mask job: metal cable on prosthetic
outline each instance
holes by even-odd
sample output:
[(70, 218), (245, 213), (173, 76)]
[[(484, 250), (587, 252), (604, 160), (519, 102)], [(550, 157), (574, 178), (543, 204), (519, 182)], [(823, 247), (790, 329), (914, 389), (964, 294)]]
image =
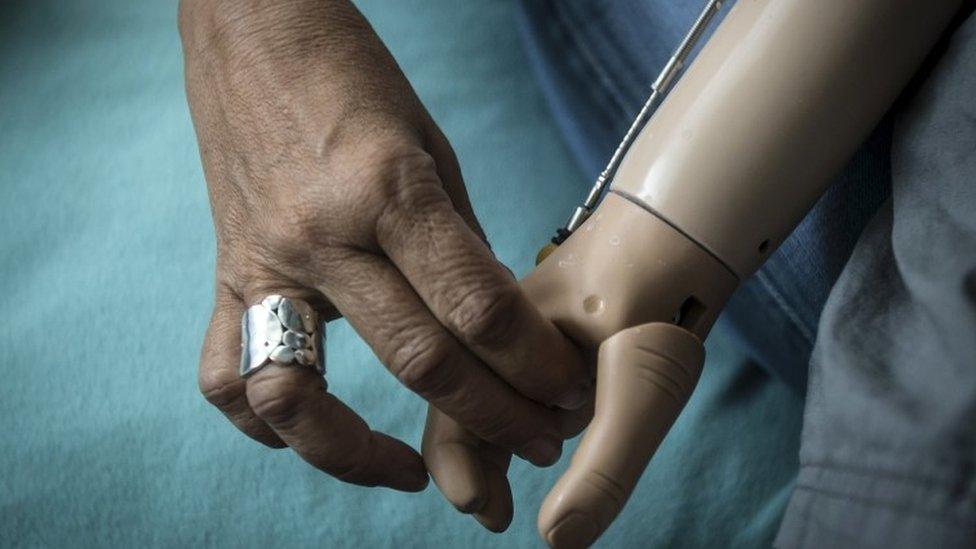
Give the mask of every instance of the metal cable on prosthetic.
[[(613, 154), (608, 164), (598, 177), (582, 205), (576, 208), (564, 227), (558, 230), (556, 235), (552, 240), (552, 244), (559, 245), (575, 231), (590, 215), (609, 184), (612, 180), (624, 156), (660, 102), (675, 81), (685, 62), (712, 20), (721, 8), (725, 0), (710, 0), (707, 4), (651, 86), (651, 93)], [(540, 254), (541, 259), (548, 253), (545, 247)]]

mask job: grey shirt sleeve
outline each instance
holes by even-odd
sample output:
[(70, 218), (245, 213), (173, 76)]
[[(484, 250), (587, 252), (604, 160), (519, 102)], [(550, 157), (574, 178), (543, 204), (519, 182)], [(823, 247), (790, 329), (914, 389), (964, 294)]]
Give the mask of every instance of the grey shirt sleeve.
[(862, 235), (822, 313), (813, 355), (797, 482), (776, 541), (778, 547), (976, 547), (976, 17), (970, 15), (948, 40), (946, 49), (918, 91), (896, 116), (892, 145), (892, 196)]

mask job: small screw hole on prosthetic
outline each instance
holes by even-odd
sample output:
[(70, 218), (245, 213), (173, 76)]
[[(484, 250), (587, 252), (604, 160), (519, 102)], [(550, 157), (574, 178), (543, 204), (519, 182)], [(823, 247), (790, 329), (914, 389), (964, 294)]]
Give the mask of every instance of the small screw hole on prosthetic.
[(599, 315), (604, 311), (605, 303), (601, 297), (597, 295), (590, 295), (583, 300), (583, 307), (585, 312), (592, 315)]
[(692, 331), (703, 316), (707, 308), (692, 295), (686, 298), (681, 305), (672, 318), (672, 323)]

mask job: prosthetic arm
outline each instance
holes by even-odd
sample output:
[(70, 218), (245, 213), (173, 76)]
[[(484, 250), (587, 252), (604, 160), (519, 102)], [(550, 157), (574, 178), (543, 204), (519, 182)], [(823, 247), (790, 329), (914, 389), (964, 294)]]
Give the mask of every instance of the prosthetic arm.
[[(524, 289), (544, 314), (581, 347), (597, 356), (596, 412), (566, 472), (546, 498), (538, 519), (540, 533), (553, 547), (589, 546), (610, 524), (625, 503), (649, 460), (693, 391), (704, 362), (703, 342), (730, 295), (786, 238), (895, 99), (960, 5), (959, 0), (739, 0), (628, 150), (605, 198), (592, 214), (522, 282)], [(436, 430), (447, 421), (432, 410), (423, 452), (435, 480), (451, 501), (478, 490), (498, 493), (496, 470), (478, 476), (485, 484), (471, 487), (471, 467), (493, 467), (481, 457), (457, 453)]]

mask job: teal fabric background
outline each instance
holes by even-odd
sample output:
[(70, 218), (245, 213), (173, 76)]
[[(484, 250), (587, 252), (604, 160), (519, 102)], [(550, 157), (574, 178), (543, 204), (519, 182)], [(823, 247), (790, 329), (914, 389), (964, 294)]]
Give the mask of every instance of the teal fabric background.
[[(211, 302), (214, 238), (195, 140), (182, 89), (182, 62), (172, 1), (5, 1), (0, 19), (0, 309), (6, 317), (0, 323), (0, 544), (4, 546), (122, 546), (539, 547), (534, 524), (538, 504), (569, 458), (544, 471), (517, 461), (511, 468), (517, 508), (515, 522), (507, 533), (493, 536), (448, 506), (432, 486), (419, 496), (346, 486), (312, 469), (288, 451), (266, 450), (242, 436), (197, 394), (196, 361)], [(476, 209), (500, 259), (521, 275), (529, 271), (536, 250), (568, 212), (586, 185), (561, 142), (521, 51), (509, 1), (482, 2), (362, 0), (362, 6), (457, 149)], [(794, 477), (802, 402), (787, 389), (744, 361), (716, 334), (709, 343), (709, 362), (698, 391), (641, 482), (629, 506), (600, 543), (607, 547), (769, 546)], [(422, 427), (424, 403), (398, 386), (346, 324), (340, 321), (329, 326), (330, 387), (376, 427), (417, 445)]]

